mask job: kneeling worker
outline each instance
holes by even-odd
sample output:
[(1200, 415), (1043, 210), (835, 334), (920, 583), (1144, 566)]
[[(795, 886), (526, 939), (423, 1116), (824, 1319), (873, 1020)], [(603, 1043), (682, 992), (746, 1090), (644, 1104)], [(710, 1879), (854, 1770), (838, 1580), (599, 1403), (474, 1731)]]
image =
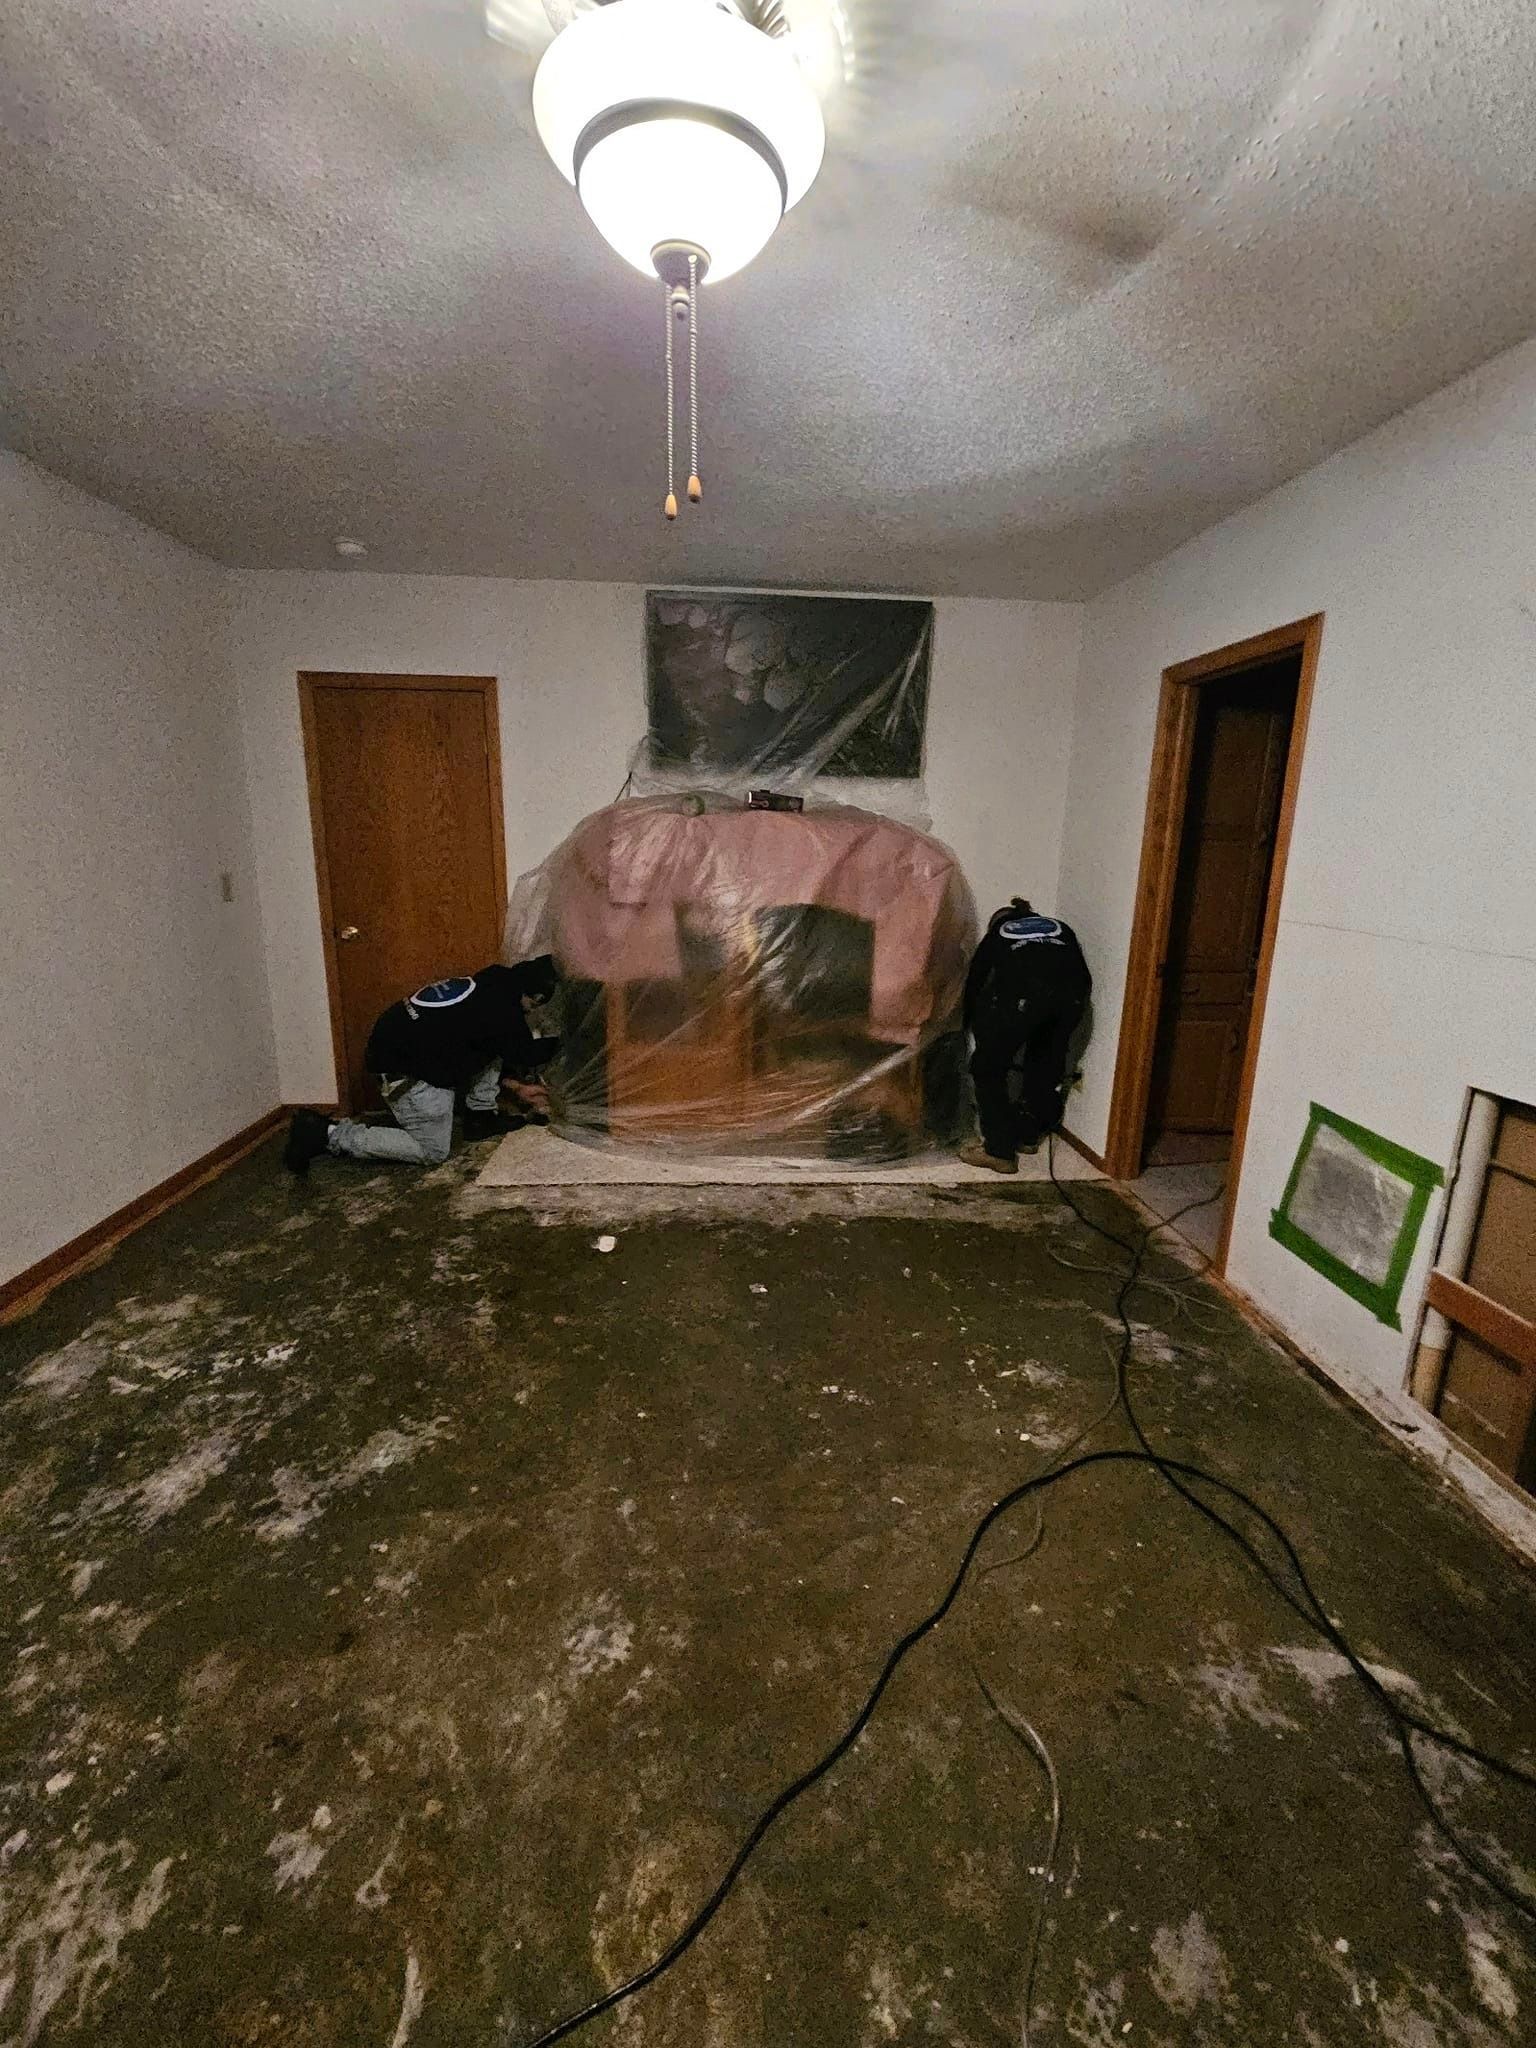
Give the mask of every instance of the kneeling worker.
[(472, 976), (454, 976), (427, 985), (383, 1011), (371, 1031), (365, 1054), (367, 1068), (377, 1079), (394, 1126), (331, 1118), (314, 1111), (299, 1111), (294, 1117), (283, 1159), (292, 1172), (305, 1174), (312, 1159), (326, 1155), (437, 1166), (449, 1157), (456, 1094), (465, 1093), (465, 1135), (481, 1139), (519, 1126), (500, 1117), (496, 1107), (503, 1069), (531, 1070), (554, 1051), (555, 1041), (535, 1041), (524, 1012), (552, 996), (558, 979), (552, 958), (547, 955), (512, 966), (492, 964)]
[(1072, 1078), (1072, 1051), (1086, 1014), (1093, 983), (1075, 933), (1059, 920), (1036, 914), (1025, 899), (1016, 898), (993, 916), (971, 964), (964, 996), (964, 1021), (974, 1043), (971, 1065), (982, 1142), (961, 1147), (959, 1157), (969, 1164), (1009, 1175), (1018, 1172), (1017, 1152), (1033, 1149), (1061, 1123)]

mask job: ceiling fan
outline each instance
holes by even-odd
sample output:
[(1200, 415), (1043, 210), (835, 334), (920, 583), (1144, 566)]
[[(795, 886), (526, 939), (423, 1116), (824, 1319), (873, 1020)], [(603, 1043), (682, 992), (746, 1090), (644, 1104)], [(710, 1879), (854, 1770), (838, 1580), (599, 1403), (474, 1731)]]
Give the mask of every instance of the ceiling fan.
[(591, 220), (620, 256), (664, 287), (667, 382), (667, 519), (676, 519), (674, 333), (686, 335), (690, 464), (686, 497), (699, 503), (697, 375), (699, 286), (731, 276), (762, 251), (785, 213), (810, 190), (827, 141), (823, 106), (850, 77), (853, 48), (843, 0), (484, 0), (487, 33), (534, 63), (530, 101), (534, 127), (557, 168), (575, 188)]
[[(723, 7), (772, 38), (788, 38), (798, 62), (821, 99), (831, 128), (842, 118), (842, 88), (851, 83), (863, 60), (861, 29), (871, 9), (869, 0), (718, 0)], [(491, 38), (535, 64), (556, 35), (580, 16), (614, 4), (619, 0), (483, 0), (484, 27)]]

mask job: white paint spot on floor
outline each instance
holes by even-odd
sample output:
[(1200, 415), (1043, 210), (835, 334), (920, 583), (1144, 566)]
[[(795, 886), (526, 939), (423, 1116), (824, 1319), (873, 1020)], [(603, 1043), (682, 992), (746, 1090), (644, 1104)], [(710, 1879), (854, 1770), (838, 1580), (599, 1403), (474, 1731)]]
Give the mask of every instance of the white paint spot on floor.
[(562, 1639), (571, 1673), (576, 1679), (585, 1679), (626, 1662), (630, 1657), (633, 1641), (633, 1625), (620, 1614), (611, 1594), (600, 1596)]
[[(1354, 1680), (1355, 1675), (1347, 1660), (1338, 1653), (1328, 1649), (1299, 1645), (1269, 1647), (1266, 1654), (1290, 1667), (1306, 1684), (1319, 1704), (1326, 1701), (1334, 1684), (1341, 1678)], [(1366, 1660), (1366, 1669), (1386, 1688), (1399, 1695), (1414, 1695), (1420, 1691), (1415, 1681), (1405, 1673)]]
[(138, 1297), (130, 1297), (119, 1305), (119, 1313), (125, 1321), (133, 1325), (146, 1324), (161, 1328), (173, 1327), (182, 1323), (204, 1306), (201, 1296), (189, 1293), (165, 1302), (144, 1304)]
[(142, 1527), (152, 1527), (189, 1503), (214, 1478), (223, 1472), (237, 1455), (238, 1446), (233, 1436), (226, 1432), (216, 1432), (140, 1482), (131, 1492), (136, 1497), (138, 1518)]
[(318, 1839), (311, 1826), (274, 1835), (265, 1852), (275, 1863), (275, 1886), (278, 1892), (305, 1883), (317, 1870), (326, 1853), (327, 1845)]
[(309, 1476), (292, 1467), (278, 1467), (272, 1474), (271, 1489), (278, 1506), (255, 1522), (254, 1531), (264, 1542), (277, 1543), (292, 1540), (321, 1516), (332, 1497), (413, 1460), (422, 1451), (453, 1435), (449, 1418), (440, 1415), (421, 1423), (409, 1423), (375, 1432), (333, 1472)]
[(367, 1912), (378, 1911), (389, 1903), (390, 1893), (386, 1886), (385, 1879), (395, 1863), (398, 1829), (396, 1836), (376, 1868), (358, 1887), (354, 1894), (355, 1903)]
[(69, 1587), (72, 1597), (77, 1600), (83, 1596), (102, 1567), (103, 1560), (99, 1559), (81, 1560), (71, 1568)]
[(266, 1542), (289, 1541), (323, 1514), (324, 1490), (319, 1482), (309, 1479), (294, 1468), (285, 1466), (275, 1469), (271, 1478), (271, 1491), (279, 1505), (255, 1524), (255, 1533)]
[(1181, 1927), (1161, 1926), (1152, 1937), (1153, 1965), (1150, 1975), (1151, 1987), (1169, 2008), (1182, 2015), (1192, 2015), (1203, 2002), (1222, 2003), (1230, 1993), (1231, 1979), (1223, 1953), (1198, 1911), (1191, 1913)]
[(110, 1348), (87, 1334), (38, 1359), (22, 1377), (22, 1384), (53, 1400), (67, 1399), (82, 1389), (111, 1359)]
[(131, 1892), (126, 1884), (135, 1858), (134, 1845), (122, 1839), (110, 1846), (95, 1843), (63, 1848), (50, 1884), (39, 1893), (33, 1911), (9, 1923), (0, 1960), (0, 1981), (21, 1990), (20, 2031), (6, 2037), (20, 2048), (29, 2048), (42, 2037), (56, 2009), (69, 2026), (87, 2021), (93, 2002), (114, 1976), (124, 1938), (146, 1930), (164, 1901), (172, 1858), (161, 1859)]
[(1064, 2022), (1064, 2029), (1069, 2038), (1087, 2048), (1105, 2048), (1118, 2037), (1125, 1994), (1125, 1979), (1118, 1973), (1102, 1984), (1093, 1983), (1090, 1967), (1079, 1961), (1077, 1969), (1081, 1990), (1069, 2009)]
[(337, 1471), (332, 1482), (334, 1488), (347, 1488), (413, 1459), (421, 1451), (451, 1433), (448, 1417), (437, 1417), (419, 1425), (409, 1425), (404, 1429), (388, 1428), (374, 1433)]
[(402, 2007), (390, 2048), (406, 2048), (412, 2030), (424, 2007), (424, 1991), (421, 1984), (418, 1960), (414, 1951), (408, 1949)]
[[(864, 1996), (869, 2009), (862, 2039), (867, 2044), (896, 2039), (914, 2018), (914, 2005), (901, 1985), (892, 1966), (886, 1960), (876, 1960), (870, 1967)], [(927, 1988), (922, 1985), (917, 1995)]]
[[(1167, 1365), (1177, 1363), (1180, 1357), (1180, 1349), (1170, 1341), (1164, 1333), (1153, 1325), (1132, 1320), (1131, 1325), (1134, 1355), (1141, 1361)], [(1099, 1311), (1092, 1311), (1093, 1319), (1118, 1338), (1123, 1337), (1123, 1329), (1118, 1316)], [(1068, 1306), (1081, 1310), (1086, 1304), (1074, 1302)]]
[(1464, 1918), (1463, 1931), (1469, 1970), (1475, 1995), (1481, 2005), (1498, 2019), (1509, 2022), (1516, 2020), (1520, 2008), (1518, 1995), (1513, 1982), (1498, 1960), (1501, 1950), (1497, 1939), (1483, 1924)]
[(239, 1659), (220, 1646), (209, 1652), (187, 1671), (180, 1682), (180, 1690), (185, 1697), (192, 1700), (219, 1701), (230, 1691), (241, 1668)]
[(1300, 1726), (1286, 1711), (1266, 1695), (1263, 1676), (1240, 1660), (1227, 1663), (1210, 1662), (1196, 1667), (1190, 1675), (1203, 1696), (1200, 1705), (1206, 1717), (1220, 1723), (1233, 1717), (1249, 1720), (1263, 1729), (1294, 1731)]

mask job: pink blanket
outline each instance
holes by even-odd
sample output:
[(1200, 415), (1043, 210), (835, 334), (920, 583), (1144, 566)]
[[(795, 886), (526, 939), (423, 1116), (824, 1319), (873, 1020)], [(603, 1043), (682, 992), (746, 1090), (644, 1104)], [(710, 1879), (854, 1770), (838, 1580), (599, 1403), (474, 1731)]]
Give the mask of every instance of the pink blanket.
[(682, 973), (678, 931), (680, 910), (724, 934), (745, 926), (753, 913), (787, 905), (814, 904), (864, 918), (875, 928), (870, 1030), (875, 1037), (913, 1044), (955, 1018), (974, 932), (971, 899), (953, 857), (939, 842), (887, 819), (847, 807), (796, 814), (709, 807), (704, 799), (669, 797), (622, 802), (587, 818), (554, 857), (549, 881), (555, 950), (562, 973), (595, 981), (666, 980)]

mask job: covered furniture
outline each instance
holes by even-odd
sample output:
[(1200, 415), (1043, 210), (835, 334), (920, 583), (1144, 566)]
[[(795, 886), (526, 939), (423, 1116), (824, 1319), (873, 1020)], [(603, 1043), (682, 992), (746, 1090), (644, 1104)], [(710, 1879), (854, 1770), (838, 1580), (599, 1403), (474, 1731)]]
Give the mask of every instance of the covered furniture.
[(620, 802), (586, 819), (545, 866), (548, 932), (563, 981), (563, 1057), (555, 1083), (556, 1124), (569, 1135), (696, 1146), (717, 1151), (783, 1150), (866, 1158), (901, 1155), (941, 1116), (949, 1088), (936, 1079), (946, 1050), (955, 1054), (960, 998), (975, 927), (969, 896), (952, 855), (933, 838), (850, 806), (798, 813), (747, 810), (731, 799), (684, 795)]

